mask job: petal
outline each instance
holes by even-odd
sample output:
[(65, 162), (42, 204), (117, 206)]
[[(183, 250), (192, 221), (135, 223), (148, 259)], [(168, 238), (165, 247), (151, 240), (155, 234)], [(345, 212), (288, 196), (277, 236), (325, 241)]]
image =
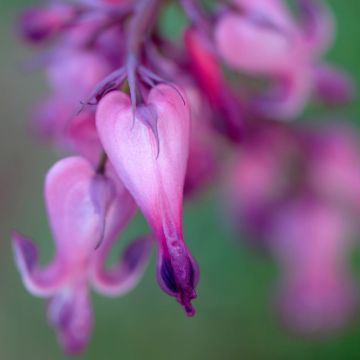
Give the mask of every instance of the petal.
[[(95, 173), (90, 163), (86, 160), (80, 157), (71, 157), (59, 161), (50, 169), (46, 177), (45, 188), (45, 196), (49, 220), (56, 244), (56, 248), (57, 254), (68, 262), (82, 262), (91, 255), (103, 236), (104, 226), (104, 212), (99, 208), (100, 204), (94, 201), (94, 181)], [(106, 186), (106, 182), (101, 185)]]
[(199, 280), (199, 271), (197, 263), (192, 257), (184, 242), (179, 239), (178, 241), (174, 242), (168, 247), (164, 246), (159, 248), (157, 258), (157, 279), (161, 289), (169, 295), (175, 297), (179, 303), (183, 306), (185, 311), (188, 316), (195, 316), (195, 310), (192, 305), (191, 301), (197, 297), (195, 289)]
[(356, 300), (356, 291), (353, 283), (352, 285), (346, 276), (341, 276), (329, 272), (327, 275), (324, 271), (320, 274), (316, 273), (304, 276), (300, 274), (296, 277), (290, 277), (282, 283), (278, 296), (278, 310), (284, 321), (287, 325), (300, 332), (309, 333), (329, 331), (339, 328), (349, 322), (354, 311)]
[(313, 80), (311, 76), (311, 73), (307, 67), (301, 67), (279, 78), (273, 85), (268, 92), (268, 93), (255, 100), (255, 105), (265, 116), (281, 120), (290, 120), (298, 116), (303, 110), (312, 92), (313, 86)]
[(152, 240), (148, 237), (144, 237), (131, 241), (126, 247), (122, 253), (118, 263), (109, 268), (105, 268), (105, 263), (107, 252), (103, 252), (105, 247), (102, 246), (99, 250), (103, 254), (97, 254), (98, 259), (95, 264), (94, 269), (91, 275), (91, 279), (94, 287), (97, 291), (105, 295), (114, 296), (118, 296), (126, 293), (136, 286), (142, 276), (149, 259), (151, 252), (151, 246)]
[(62, 99), (72, 101), (75, 107), (83, 100), (98, 82), (111, 72), (111, 68), (107, 63), (106, 59), (97, 53), (92, 51), (76, 50), (65, 46), (60, 48), (54, 57), (54, 61), (50, 63), (47, 69), (47, 74), (49, 82), (57, 96)]
[[(191, 69), (202, 91), (207, 97), (212, 108), (221, 120), (221, 124), (217, 124), (219, 129), (228, 136), (231, 140), (237, 141), (242, 138), (244, 121), (244, 106), (239, 97), (226, 82), (223, 75), (221, 65), (212, 46), (202, 34), (194, 29), (188, 28), (184, 33), (184, 42), (191, 61)], [(193, 100), (190, 98), (190, 102)]]
[(325, 4), (325, 2), (316, 0), (297, 0), (299, 10), (302, 23), (301, 25), (305, 35), (305, 40), (307, 40), (307, 44), (313, 51), (316, 55), (321, 55), (328, 49), (332, 42), (334, 37), (334, 22), (333, 15), (330, 10)]
[(89, 340), (92, 328), (92, 311), (87, 287), (85, 283), (79, 282), (81, 283), (75, 283), (63, 288), (60, 292), (49, 301), (47, 310), (48, 320), (51, 325), (57, 330), (58, 340), (64, 351), (69, 354), (76, 354), (83, 350)]
[(14, 254), (17, 267), (22, 277), (24, 283), (28, 291), (34, 295), (44, 297), (50, 296), (60, 288), (66, 279), (67, 275), (65, 265), (57, 259), (53, 260), (46, 268), (39, 268), (38, 263), (38, 253), (37, 248), (31, 240), (15, 232), (12, 235), (12, 241)]
[[(142, 238), (134, 241), (127, 246), (117, 264), (109, 268), (106, 267), (106, 259), (111, 249), (119, 234), (133, 216), (136, 209), (135, 203), (129, 194), (120, 182), (116, 182), (117, 188), (117, 195), (116, 200), (112, 202), (107, 214), (104, 239), (101, 245), (96, 251), (93, 257), (89, 268), (90, 274), (90, 278), (96, 290), (106, 295), (120, 295), (128, 291), (135, 286), (144, 271), (150, 252), (151, 247), (149, 238)], [(113, 174), (110, 170), (110, 176), (116, 181)]]
[(266, 19), (280, 28), (287, 29), (294, 27), (293, 20), (290, 13), (286, 7), (286, 2), (282, 0), (233, 0), (234, 4), (238, 6), (247, 16), (257, 16)]
[(219, 20), (215, 29), (215, 41), (220, 54), (225, 61), (232, 67), (240, 71), (244, 71), (253, 74), (258, 74), (281, 73), (283, 69), (288, 67), (292, 57), (293, 45), (293, 40), (289, 40), (289, 34), (276, 31), (261, 26), (249, 20), (245, 17), (229, 13), (223, 15)]
[(44, 9), (38, 8), (27, 8), (21, 15), (18, 22), (19, 30), (20, 34), (24, 39), (35, 43), (44, 41), (59, 31), (63, 26), (74, 18), (75, 12), (74, 8), (65, 4), (60, 4), (58, 3)]
[(340, 104), (349, 102), (354, 96), (355, 91), (353, 82), (350, 77), (347, 73), (329, 65), (322, 65), (315, 67), (314, 71), (315, 85), (315, 91), (318, 97), (323, 101), (328, 104)]
[(98, 136), (96, 131), (95, 120), (95, 113), (83, 111), (79, 114), (68, 123), (65, 129), (65, 136), (67, 144), (73, 151), (90, 160), (94, 164), (96, 164), (101, 155), (102, 147)]

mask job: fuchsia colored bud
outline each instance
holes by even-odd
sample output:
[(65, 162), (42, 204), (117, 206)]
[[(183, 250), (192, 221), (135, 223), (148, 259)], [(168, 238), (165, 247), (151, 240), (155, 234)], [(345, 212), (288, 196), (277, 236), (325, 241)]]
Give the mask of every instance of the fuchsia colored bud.
[(198, 281), (198, 271), (197, 266), (183, 240), (182, 225), (182, 210), (183, 188), (188, 156), (190, 121), (189, 106), (180, 95), (179, 91), (167, 85), (157, 85), (150, 91), (145, 104), (139, 105), (133, 114), (131, 101), (128, 95), (117, 91), (109, 93), (101, 100), (97, 112), (97, 126), (100, 138), (106, 152), (118, 175), (135, 200), (152, 228), (158, 242), (158, 281), (163, 290), (177, 299), (184, 307), (189, 317), (195, 313), (190, 301), (196, 297), (195, 288)]
[(220, 130), (232, 139), (237, 141), (241, 138), (243, 130), (243, 109), (240, 100), (226, 83), (223, 76), (220, 64), (216, 57), (215, 50), (203, 35), (203, 34), (195, 29), (189, 28), (184, 31), (184, 39), (186, 48), (189, 55), (191, 68), (201, 89), (208, 98), (210, 103), (217, 112), (224, 112), (224, 120)]
[(315, 129), (307, 129), (304, 138), (304, 146), (306, 150), (307, 165), (309, 169), (309, 184), (314, 188), (316, 192), (336, 203), (348, 209), (350, 214), (356, 215), (360, 208), (360, 162), (359, 158), (360, 150), (360, 144), (353, 128), (345, 124), (333, 123), (320, 126)]
[(134, 287), (143, 273), (150, 251), (150, 240), (143, 238), (129, 244), (123, 254), (118, 264), (109, 269), (105, 268), (106, 255), (117, 236), (133, 215), (135, 208), (133, 201), (119, 182), (95, 173), (89, 162), (79, 157), (72, 157), (60, 161), (51, 168), (46, 178), (45, 195), (48, 215), (55, 243), (55, 255), (50, 264), (43, 268), (38, 265), (37, 249), (31, 240), (17, 233), (13, 234), (13, 245), (17, 265), (27, 289), (34, 295), (50, 298), (47, 310), (49, 321), (56, 329), (59, 341), (66, 352), (73, 353), (82, 350), (89, 338), (92, 326), (92, 315), (87, 282), (92, 283), (97, 290), (105, 295), (120, 295)]
[(194, 86), (184, 86), (184, 91), (191, 110), (191, 126), (189, 150), (189, 155), (185, 180), (184, 190), (185, 196), (191, 195), (199, 190), (202, 190), (206, 184), (214, 180), (216, 176), (216, 172), (219, 167), (218, 157), (216, 151), (219, 147), (219, 136), (212, 127), (211, 121), (212, 115), (209, 103), (199, 90)]
[(76, 13), (71, 6), (59, 3), (47, 8), (30, 8), (24, 11), (21, 15), (18, 22), (20, 35), (26, 40), (34, 43), (41, 42), (47, 39), (58, 32), (72, 21)]
[(338, 211), (332, 207), (312, 200), (295, 201), (295, 202), (283, 208), (278, 214), (273, 224), (272, 241), (272, 249), (281, 266), (283, 273), (279, 296), (280, 304), (280, 311), (286, 323), (300, 331), (311, 332), (328, 331), (343, 325), (348, 321), (352, 313), (355, 302), (355, 289), (346, 268), (346, 255), (349, 248), (349, 240), (353, 230), (348, 220)]

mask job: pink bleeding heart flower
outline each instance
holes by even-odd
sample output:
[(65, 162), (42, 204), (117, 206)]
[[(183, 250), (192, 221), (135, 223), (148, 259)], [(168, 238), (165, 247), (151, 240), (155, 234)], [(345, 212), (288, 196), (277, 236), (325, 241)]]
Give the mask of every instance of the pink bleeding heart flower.
[(278, 213), (271, 232), (273, 254), (278, 260), (283, 274), (279, 291), (279, 310), (286, 324), (302, 332), (309, 333), (329, 331), (344, 325), (350, 318), (354, 310), (356, 291), (346, 267), (347, 253), (351, 244), (351, 239), (353, 235), (353, 228), (343, 214), (331, 205), (308, 198), (293, 202), (287, 205)]
[(228, 65), (238, 70), (257, 76), (264, 76), (270, 79), (270, 85), (268, 90), (261, 94), (260, 98), (255, 100), (255, 105), (264, 114), (284, 119), (292, 118), (299, 114), (314, 91), (326, 101), (341, 102), (347, 99), (351, 94), (351, 83), (348, 78), (336, 69), (332, 69), (332, 73), (316, 70), (322, 67), (320, 58), (327, 49), (332, 39), (333, 25), (332, 18), (328, 10), (316, 1), (310, 0), (298, 0), (300, 20), (295, 21), (280, 0), (266, 1), (260, 0), (254, 1), (238, 0), (234, 2), (235, 10), (229, 10), (219, 17), (215, 30), (215, 39), (219, 53)]
[(92, 313), (89, 296), (88, 283), (92, 284), (103, 295), (118, 295), (126, 292), (136, 285), (144, 270), (151, 248), (149, 238), (142, 238), (131, 242), (124, 251), (118, 263), (109, 269), (105, 267), (106, 255), (119, 233), (135, 212), (135, 204), (123, 186), (115, 179), (95, 173), (90, 163), (81, 157), (70, 157), (56, 163), (48, 172), (45, 184), (45, 196), (48, 215), (55, 243), (55, 256), (48, 266), (42, 267), (38, 265), (38, 252), (34, 243), (29, 239), (17, 233), (13, 233), (13, 245), (16, 263), (28, 291), (37, 296), (49, 298), (47, 313), (50, 324), (56, 329), (59, 341), (65, 352), (74, 353), (81, 351), (87, 343), (90, 336), (92, 325)]
[(162, 289), (170, 295), (175, 297), (184, 307), (189, 316), (194, 315), (195, 311), (190, 302), (196, 297), (195, 287), (198, 281), (198, 271), (197, 266), (183, 240), (182, 221), (182, 211), (183, 189), (188, 156), (190, 121), (189, 106), (185, 101), (179, 90), (167, 85), (158, 85), (151, 90), (147, 98), (146, 103), (137, 107), (135, 113), (132, 110), (131, 100), (127, 94), (117, 91), (111, 92), (100, 101), (97, 112), (97, 126), (99, 135), (105, 150), (120, 179), (133, 197), (146, 218), (152, 229), (158, 242), (157, 271), (158, 281)]

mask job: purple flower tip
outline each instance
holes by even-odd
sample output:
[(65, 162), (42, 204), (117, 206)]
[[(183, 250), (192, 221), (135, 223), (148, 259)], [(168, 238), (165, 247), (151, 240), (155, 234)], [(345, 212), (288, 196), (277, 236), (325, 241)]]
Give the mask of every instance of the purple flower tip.
[(23, 263), (18, 265), (21, 267), (25, 267), (27, 271), (31, 271), (35, 265), (37, 261), (37, 250), (34, 244), (30, 240), (14, 231), (12, 234), (12, 239), (17, 261)]
[(195, 310), (191, 303), (191, 301), (197, 297), (195, 289), (198, 281), (198, 270), (196, 264), (187, 256), (183, 259), (176, 258), (172, 260), (164, 255), (158, 274), (158, 281), (161, 288), (172, 297), (173, 295), (183, 307), (187, 315), (191, 317), (195, 315)]

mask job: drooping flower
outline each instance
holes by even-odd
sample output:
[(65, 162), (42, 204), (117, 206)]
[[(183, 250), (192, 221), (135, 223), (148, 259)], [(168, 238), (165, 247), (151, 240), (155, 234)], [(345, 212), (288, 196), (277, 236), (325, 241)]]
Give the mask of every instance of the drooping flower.
[(283, 319), (288, 325), (299, 331), (310, 333), (334, 330), (348, 322), (353, 312), (356, 298), (356, 288), (351, 280), (346, 265), (347, 255), (353, 235), (353, 228), (350, 221), (338, 210), (328, 204), (319, 202), (313, 199), (302, 199), (294, 201), (279, 212), (273, 222), (273, 228), (270, 234), (272, 238), (272, 250), (280, 265), (282, 276), (278, 292), (278, 307)]
[(215, 39), (219, 52), (224, 60), (229, 66), (246, 73), (257, 76), (264, 76), (270, 79), (270, 88), (255, 101), (256, 106), (264, 115), (285, 119), (291, 119), (300, 113), (313, 93), (315, 93), (327, 102), (336, 102), (347, 101), (352, 93), (352, 87), (348, 77), (334, 68), (323, 64), (320, 58), (328, 48), (332, 38), (333, 28), (332, 18), (328, 9), (317, 1), (309, 0), (297, 0), (301, 20), (295, 21), (281, 0), (263, 1), (234, 0), (233, 7), (219, 17), (215, 30)]
[(358, 198), (358, 185), (355, 179), (359, 178), (360, 165), (357, 159), (358, 150), (356, 138), (344, 124), (330, 124), (310, 128), (306, 126), (289, 128), (269, 122), (259, 127), (255, 126), (238, 152), (232, 164), (227, 185), (227, 199), (234, 213), (235, 222), (250, 236), (249, 242), (259, 245), (275, 258), (280, 267), (281, 279), (278, 294), (278, 310), (286, 324), (299, 331), (308, 333), (329, 331), (344, 325), (349, 319), (354, 309), (356, 291), (346, 266), (347, 254), (351, 247), (354, 232), (359, 228), (357, 224)]
[(117, 91), (111, 92), (102, 99), (98, 107), (96, 119), (99, 135), (105, 150), (118, 175), (135, 200), (151, 227), (158, 242), (157, 267), (157, 278), (162, 289), (170, 295), (175, 297), (184, 307), (188, 315), (194, 315), (194, 310), (190, 301), (196, 297), (195, 288), (198, 281), (198, 268), (183, 239), (182, 220), (182, 207), (184, 180), (186, 171), (189, 143), (190, 116), (188, 104), (178, 90), (168, 85), (158, 85), (151, 90), (144, 104), (138, 105), (134, 114), (130, 98), (127, 94)]
[(96, 290), (105, 295), (120, 295), (134, 287), (142, 275), (151, 248), (149, 239), (145, 237), (131, 242), (124, 251), (118, 263), (109, 269), (105, 267), (106, 255), (119, 233), (133, 215), (135, 208), (134, 202), (119, 182), (103, 175), (96, 174), (88, 161), (80, 157), (72, 157), (61, 160), (52, 167), (47, 175), (45, 185), (45, 197), (48, 215), (55, 244), (55, 256), (48, 266), (42, 267), (38, 266), (38, 255), (36, 246), (30, 239), (17, 233), (13, 234), (13, 245), (16, 262), (26, 287), (33, 295), (49, 298), (47, 313), (50, 324), (56, 329), (59, 341), (64, 350), (69, 353), (80, 352), (88, 342), (92, 326), (92, 313), (89, 296), (88, 283), (92, 284)]

